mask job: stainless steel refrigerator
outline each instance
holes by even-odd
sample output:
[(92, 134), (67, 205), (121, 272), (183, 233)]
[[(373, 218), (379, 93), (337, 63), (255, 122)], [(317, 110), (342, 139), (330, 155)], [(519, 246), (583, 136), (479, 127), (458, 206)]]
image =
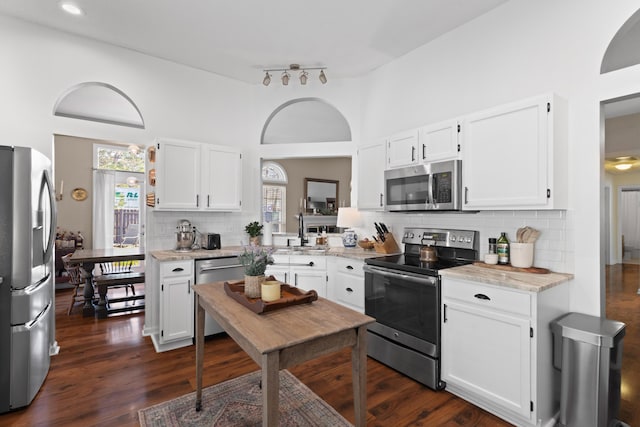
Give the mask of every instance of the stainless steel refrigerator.
[(54, 279), (55, 199), (51, 176), (51, 161), (42, 154), (28, 147), (0, 146), (0, 414), (30, 404), (42, 385), (49, 370), (51, 354), (57, 354), (58, 346), (55, 337), (55, 292)]

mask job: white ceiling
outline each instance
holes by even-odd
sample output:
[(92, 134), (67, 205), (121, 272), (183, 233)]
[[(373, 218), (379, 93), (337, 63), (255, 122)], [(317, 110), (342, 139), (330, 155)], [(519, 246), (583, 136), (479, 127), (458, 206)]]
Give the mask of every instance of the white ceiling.
[[(309, 67), (327, 67), (328, 80), (361, 76), (389, 62), (503, 4), (508, 0), (300, 0), (238, 0), (225, 2), (210, 0), (71, 0), (85, 11), (85, 15), (77, 17), (64, 13), (59, 6), (62, 0), (0, 0), (0, 13), (42, 25), (126, 48), (253, 84), (261, 84), (265, 69), (285, 68), (294, 63)], [(605, 117), (612, 117), (640, 112), (640, 96), (605, 105)], [(637, 26), (638, 19), (632, 18), (626, 26)], [(618, 148), (607, 145), (606, 152), (616, 152)], [(626, 54), (615, 51), (617, 59), (624, 58)], [(630, 42), (634, 50), (637, 43)]]
[(86, 12), (78, 18), (65, 13), (59, 8), (60, 0), (1, 0), (0, 8), (1, 13), (71, 33), (98, 40), (250, 83), (261, 83), (266, 68), (285, 68), (294, 63), (309, 67), (327, 67), (327, 78), (360, 76), (413, 50), (502, 4), (508, 0), (297, 0), (242, 0), (228, 1), (198, 0), (72, 0)]

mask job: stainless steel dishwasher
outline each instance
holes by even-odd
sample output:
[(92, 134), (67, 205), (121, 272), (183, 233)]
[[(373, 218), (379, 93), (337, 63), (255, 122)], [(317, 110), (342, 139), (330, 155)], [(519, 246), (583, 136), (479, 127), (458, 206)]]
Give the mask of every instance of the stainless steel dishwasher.
[[(244, 271), (242, 266), (239, 261), (237, 256), (222, 257), (209, 259), (195, 260), (195, 284), (201, 284), (227, 280), (241, 280), (244, 276)], [(223, 332), (223, 330), (209, 315), (205, 315), (205, 336), (211, 335)]]

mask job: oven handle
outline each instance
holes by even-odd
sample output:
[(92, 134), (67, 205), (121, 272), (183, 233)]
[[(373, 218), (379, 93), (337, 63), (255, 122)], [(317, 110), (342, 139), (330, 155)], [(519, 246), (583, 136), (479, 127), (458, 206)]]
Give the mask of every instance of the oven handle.
[(412, 282), (422, 285), (430, 286), (435, 287), (438, 283), (438, 277), (434, 276), (413, 274), (409, 273), (402, 272), (398, 272), (391, 270), (377, 267), (373, 266), (366, 265), (362, 268), (365, 272), (369, 272), (373, 274), (378, 274), (387, 277), (394, 278), (398, 278)]

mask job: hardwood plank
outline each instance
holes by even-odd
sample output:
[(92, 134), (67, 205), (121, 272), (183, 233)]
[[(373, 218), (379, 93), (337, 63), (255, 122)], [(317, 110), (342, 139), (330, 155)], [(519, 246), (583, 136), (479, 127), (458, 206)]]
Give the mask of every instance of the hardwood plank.
[[(43, 387), (29, 407), (0, 416), (0, 425), (15, 426), (120, 426), (131, 427), (138, 426), (137, 410), (195, 391), (195, 345), (163, 353), (155, 353), (150, 339), (141, 336), (144, 314), (121, 315), (100, 320), (82, 317), (79, 304), (69, 317), (65, 312), (72, 290), (59, 290), (56, 295), (57, 338), (61, 348), (60, 354), (51, 359), (51, 369)], [(367, 426), (509, 426), (509, 424), (445, 391), (435, 392), (368, 357), (367, 362)], [(607, 268), (607, 317), (625, 322), (628, 328), (624, 343), (622, 375), (623, 386), (620, 419), (630, 425), (640, 425), (640, 352), (640, 296), (636, 293), (640, 285), (639, 266), (619, 265)], [(345, 349), (288, 369), (299, 379), (351, 422), (355, 422), (351, 369), (351, 351)], [(205, 340), (203, 386), (214, 384), (260, 369), (230, 337), (222, 336)]]

